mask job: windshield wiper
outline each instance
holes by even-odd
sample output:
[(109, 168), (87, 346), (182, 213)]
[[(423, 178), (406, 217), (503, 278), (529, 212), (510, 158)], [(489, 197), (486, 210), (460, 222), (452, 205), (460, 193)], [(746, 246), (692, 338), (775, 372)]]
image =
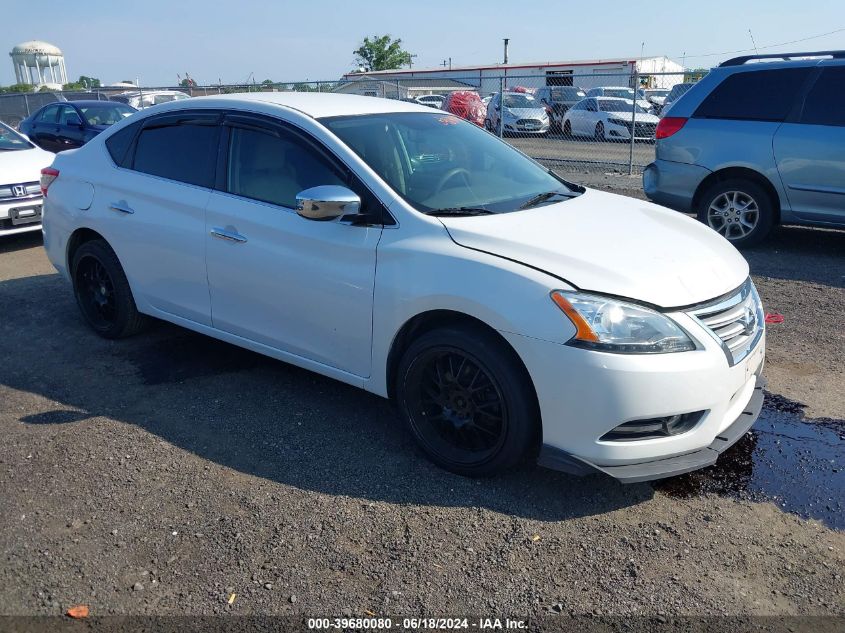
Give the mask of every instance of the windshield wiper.
[(556, 196), (570, 197), (574, 197), (574, 194), (568, 192), (554, 191), (550, 191), (536, 195), (519, 207), (519, 210), (527, 209)]
[(494, 213), (488, 209), (481, 207), (454, 207), (452, 208), (447, 208), (437, 209), (427, 212), (428, 215), (437, 216), (441, 215), (446, 216), (465, 216), (486, 215)]

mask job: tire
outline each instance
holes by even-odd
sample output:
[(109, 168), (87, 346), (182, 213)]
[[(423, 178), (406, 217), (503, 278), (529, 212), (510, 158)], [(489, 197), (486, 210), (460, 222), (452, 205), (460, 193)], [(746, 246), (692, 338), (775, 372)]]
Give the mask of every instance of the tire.
[(729, 179), (715, 183), (706, 189), (700, 197), (697, 212), (698, 219), (718, 232), (738, 248), (749, 247), (758, 244), (768, 235), (774, 224), (775, 216), (773, 204), (768, 192), (759, 184), (751, 180), (743, 179)]
[(567, 138), (571, 139), (572, 135), (571, 122), (567, 120), (564, 124), (563, 129), (563, 134), (565, 138)]
[(605, 130), (603, 122), (598, 122), (595, 129), (595, 140), (598, 142), (602, 142), (606, 140), (605, 135)]
[(131, 336), (144, 328), (149, 319), (138, 312), (128, 281), (116, 255), (106, 241), (97, 239), (86, 242), (80, 246), (74, 254), (71, 266), (74, 294), (85, 321), (97, 334), (108, 339), (116, 339)]
[(399, 362), (395, 390), (398, 407), (409, 430), (426, 456), (441, 468), (464, 476), (477, 477), (494, 475), (513, 467), (525, 459), (537, 443), (540, 415), (530, 378), (516, 354), (494, 335), (466, 325), (455, 325), (427, 332), (411, 343)]
[(493, 130), (492, 124), (490, 119), (489, 118), (485, 118), (484, 123), (484, 129), (490, 132), (494, 131)]

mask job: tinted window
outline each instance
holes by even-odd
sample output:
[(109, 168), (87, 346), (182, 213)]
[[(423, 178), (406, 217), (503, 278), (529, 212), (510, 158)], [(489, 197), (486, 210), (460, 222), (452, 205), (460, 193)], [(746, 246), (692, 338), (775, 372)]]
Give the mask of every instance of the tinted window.
[(791, 68), (785, 69), (741, 72), (730, 75), (712, 91), (695, 112), (695, 117), (767, 121), (783, 121), (789, 113), (801, 88), (811, 69), (807, 68)]
[(315, 149), (291, 134), (266, 132), (253, 129), (234, 127), (231, 131), (229, 146), (229, 161), (227, 173), (227, 192), (291, 208), (296, 208), (296, 195), (303, 190), (320, 185), (335, 185), (348, 186), (344, 177)]
[(68, 125), (71, 123), (78, 125), (82, 122), (76, 110), (71, 106), (61, 106), (61, 110), (59, 116), (59, 125)]
[(127, 166), (127, 154), (136, 133), (142, 122), (139, 122), (128, 126), (111, 135), (105, 142), (107, 149), (115, 163), (120, 166)]
[(37, 120), (40, 122), (53, 123), (57, 121), (57, 115), (59, 110), (59, 106), (54, 105), (44, 108), (38, 116)]
[(845, 126), (845, 66), (825, 68), (807, 96), (805, 102), (801, 119), (802, 123), (821, 125)]
[(203, 187), (211, 187), (213, 183), (217, 151), (218, 126), (214, 124), (202, 124), (188, 122), (144, 128), (139, 135), (132, 168), (137, 171)]

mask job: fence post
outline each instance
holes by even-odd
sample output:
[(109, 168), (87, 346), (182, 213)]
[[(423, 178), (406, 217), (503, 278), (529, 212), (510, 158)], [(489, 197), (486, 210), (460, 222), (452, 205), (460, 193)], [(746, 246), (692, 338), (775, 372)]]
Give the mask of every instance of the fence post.
[(26, 93), (23, 93), (25, 107), (27, 115), (28, 118), (31, 114), (28, 98)]
[(634, 80), (634, 90), (632, 112), (632, 123), (630, 137), (629, 155), (628, 176), (633, 175), (633, 160), (636, 126), (637, 93), (639, 84), (638, 69), (635, 69)]
[(500, 85), (498, 102), (499, 104), (498, 132), (498, 135), (501, 139), (503, 136), (503, 114), (504, 110), (503, 95), (504, 92), (505, 80), (503, 76), (500, 79)]
[(401, 99), (400, 90), (400, 81), (398, 78), (396, 81), (396, 99), (399, 100)]

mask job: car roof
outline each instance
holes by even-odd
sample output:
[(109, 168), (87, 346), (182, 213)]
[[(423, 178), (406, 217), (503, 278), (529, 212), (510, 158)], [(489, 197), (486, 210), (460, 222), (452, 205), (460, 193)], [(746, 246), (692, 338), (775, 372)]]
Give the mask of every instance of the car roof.
[(238, 93), (197, 97), (187, 100), (174, 101), (156, 107), (158, 112), (173, 109), (181, 109), (201, 103), (211, 106), (213, 101), (222, 108), (237, 104), (247, 105), (252, 104), (268, 104), (296, 110), (313, 118), (401, 112), (416, 112), (431, 113), (431, 108), (420, 104), (376, 97), (331, 93), (281, 92), (260, 92), (258, 93)]
[(104, 100), (77, 100), (73, 101), (63, 102), (65, 105), (84, 106), (103, 105), (101, 104), (110, 105), (126, 105), (122, 104), (108, 100), (102, 99)]

